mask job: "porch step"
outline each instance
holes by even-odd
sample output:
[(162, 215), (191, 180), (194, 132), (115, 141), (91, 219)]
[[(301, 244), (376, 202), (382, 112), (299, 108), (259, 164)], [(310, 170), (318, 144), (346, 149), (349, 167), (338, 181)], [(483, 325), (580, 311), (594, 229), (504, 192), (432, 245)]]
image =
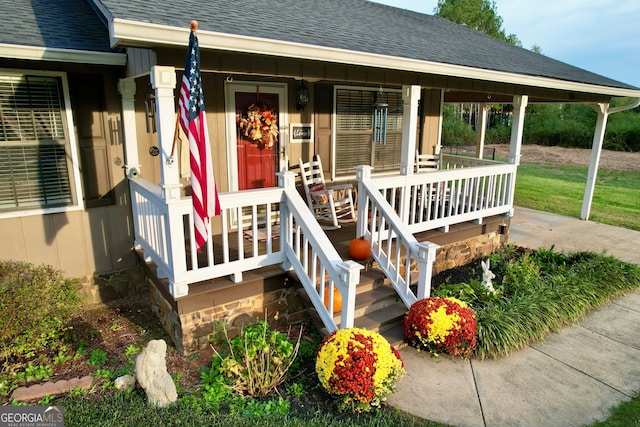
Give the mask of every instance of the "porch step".
[[(357, 286), (354, 327), (361, 328), (380, 333), (397, 349), (405, 345), (404, 334), (402, 326), (402, 321), (407, 311), (405, 306), (390, 285), (386, 284), (382, 273), (374, 268), (361, 271), (361, 281)], [(329, 334), (324, 326), (303, 287), (301, 287), (298, 292), (307, 307), (313, 321), (324, 336)], [(340, 313), (334, 316), (335, 323), (340, 324)]]

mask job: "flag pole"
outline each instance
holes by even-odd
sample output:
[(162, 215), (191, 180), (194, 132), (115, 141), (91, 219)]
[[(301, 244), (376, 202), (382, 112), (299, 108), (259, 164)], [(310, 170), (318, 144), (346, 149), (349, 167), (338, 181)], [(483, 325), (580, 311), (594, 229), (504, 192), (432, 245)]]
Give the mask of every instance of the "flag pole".
[(180, 116), (181, 115), (177, 114), (173, 142), (169, 161), (169, 165), (174, 163), (174, 156), (175, 150), (179, 136), (179, 130), (180, 126), (179, 124)]
[[(175, 150), (179, 136), (179, 130), (180, 126), (179, 124), (180, 118), (180, 114), (177, 114), (172, 147), (170, 157), (168, 163), (173, 165), (174, 161), (174, 156)], [(198, 28), (198, 20), (192, 20), (190, 24), (190, 28), (191, 32), (196, 32)]]

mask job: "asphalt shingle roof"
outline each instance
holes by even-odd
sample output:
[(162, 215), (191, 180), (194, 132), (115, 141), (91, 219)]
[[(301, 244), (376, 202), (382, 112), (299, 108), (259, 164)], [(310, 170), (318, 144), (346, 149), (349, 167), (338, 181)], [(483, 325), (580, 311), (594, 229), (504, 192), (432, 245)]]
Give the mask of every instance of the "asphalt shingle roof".
[(109, 44), (109, 36), (107, 28), (87, 1), (83, 0), (0, 0), (0, 43), (38, 47), (95, 51), (100, 52), (113, 52)]
[(153, 0), (4, 0), (0, 0), (0, 43), (18, 44), (45, 47), (110, 51), (107, 28), (100, 20), (89, 3), (101, 3), (108, 11), (107, 21), (115, 18), (187, 29), (192, 18), (198, 20), (200, 30), (248, 36), (384, 55), (523, 75), (544, 77), (573, 82), (627, 89), (638, 89), (632, 86), (512, 45), (437, 17), (361, 0)]
[(634, 87), (507, 43), (441, 18), (362, 0), (205, 0), (155, 0), (151, 9), (147, 0), (100, 0), (110, 11), (113, 17), (136, 21), (187, 28), (191, 19), (198, 19), (200, 30), (213, 31), (372, 53), (526, 75), (546, 77), (568, 81), (629, 89)]

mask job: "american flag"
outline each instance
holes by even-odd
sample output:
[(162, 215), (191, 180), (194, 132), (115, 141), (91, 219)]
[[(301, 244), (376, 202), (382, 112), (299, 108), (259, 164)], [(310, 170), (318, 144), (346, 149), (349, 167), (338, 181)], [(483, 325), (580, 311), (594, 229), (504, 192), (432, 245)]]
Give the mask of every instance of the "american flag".
[(197, 37), (195, 31), (191, 31), (187, 56), (181, 86), (179, 101), (179, 118), (181, 127), (188, 138), (190, 151), (190, 162), (193, 208), (193, 217), (196, 245), (198, 252), (208, 239), (210, 232), (210, 216), (220, 215), (220, 206), (213, 171), (209, 138), (205, 114), (204, 101), (200, 69), (200, 55)]

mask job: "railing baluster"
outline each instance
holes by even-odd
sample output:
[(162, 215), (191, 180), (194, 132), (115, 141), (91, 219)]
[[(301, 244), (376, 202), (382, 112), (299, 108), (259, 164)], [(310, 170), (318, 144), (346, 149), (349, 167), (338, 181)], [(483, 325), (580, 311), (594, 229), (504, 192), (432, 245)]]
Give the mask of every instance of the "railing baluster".
[(222, 209), (221, 213), (222, 231), (222, 245), (223, 263), (228, 263), (230, 259), (230, 253), (228, 234), (229, 236), (229, 227), (227, 209)]

